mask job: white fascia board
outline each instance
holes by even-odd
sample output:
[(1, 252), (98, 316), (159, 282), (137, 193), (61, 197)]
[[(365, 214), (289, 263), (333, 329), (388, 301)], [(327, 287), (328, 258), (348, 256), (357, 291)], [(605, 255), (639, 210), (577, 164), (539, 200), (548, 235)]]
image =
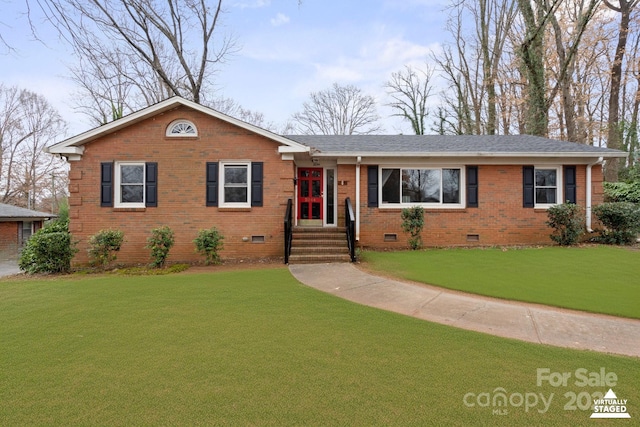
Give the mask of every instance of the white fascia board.
[(59, 154), (63, 156), (72, 155), (82, 155), (84, 151), (85, 147), (83, 146), (61, 146), (53, 145), (55, 146), (45, 147), (44, 151), (50, 154)]
[[(570, 164), (577, 165), (587, 165), (598, 161), (602, 157), (573, 157), (569, 156), (543, 157), (536, 156), (522, 157), (488, 157), (490, 156), (478, 157), (469, 156), (461, 157), (429, 156), (422, 155), (410, 157), (392, 156), (383, 158), (379, 157), (362, 157), (361, 164), (366, 165), (381, 165), (406, 166), (429, 165), (529, 165), (533, 164), (538, 165), (557, 165), (561, 164), (566, 165)], [(337, 164), (349, 165), (353, 165), (357, 164), (356, 156), (338, 156), (333, 158), (337, 159)]]
[(278, 152), (281, 153), (303, 153), (308, 152), (310, 151), (310, 147), (304, 146), (305, 145), (295, 146), (283, 145), (279, 147), (278, 148)]
[(550, 159), (565, 158), (570, 158), (588, 160), (597, 159), (601, 157), (608, 158), (626, 158), (629, 153), (621, 152), (599, 153), (595, 152), (591, 153), (585, 152), (518, 152), (506, 153), (484, 152), (436, 152), (432, 153), (418, 152), (403, 153), (393, 152), (367, 152), (351, 153), (337, 152), (333, 153), (327, 152), (317, 152), (313, 157), (354, 158), (359, 157), (373, 159), (386, 158), (384, 159), (395, 158), (425, 159), (432, 158), (497, 158), (511, 159), (534, 158), (546, 158)]

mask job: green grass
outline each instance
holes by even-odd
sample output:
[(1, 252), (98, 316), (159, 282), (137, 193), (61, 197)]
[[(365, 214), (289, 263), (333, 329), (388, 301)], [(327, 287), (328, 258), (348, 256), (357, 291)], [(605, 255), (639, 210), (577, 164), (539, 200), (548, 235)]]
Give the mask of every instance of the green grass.
[[(536, 368), (549, 368), (552, 372), (599, 371), (601, 367), (619, 376), (613, 391), (627, 400), (632, 418), (640, 417), (640, 390), (637, 386), (640, 367), (637, 359), (541, 346), (460, 330), (354, 304), (301, 285), (283, 268), (167, 276), (92, 276), (26, 281), (0, 281), (0, 426), (29, 425), (229, 425), (233, 426), (330, 425), (368, 426), (375, 425), (436, 425), (459, 426), (482, 425), (593, 425), (589, 410), (564, 410), (568, 393), (605, 393), (609, 387), (577, 387), (572, 378), (566, 387), (536, 386)], [(462, 401), (466, 393), (492, 393), (501, 386), (508, 394), (536, 392), (554, 396), (548, 412), (542, 413), (522, 407), (509, 407), (507, 416), (492, 415), (492, 407), (466, 407)], [(605, 420), (598, 425), (619, 425)]]
[(537, 303), (592, 312), (635, 318), (640, 318), (640, 252), (636, 249), (604, 246), (573, 248), (551, 247), (502, 250), (498, 248), (484, 249), (447, 249), (394, 252), (366, 252), (364, 257), (370, 269), (405, 279), (457, 290), (500, 298)]

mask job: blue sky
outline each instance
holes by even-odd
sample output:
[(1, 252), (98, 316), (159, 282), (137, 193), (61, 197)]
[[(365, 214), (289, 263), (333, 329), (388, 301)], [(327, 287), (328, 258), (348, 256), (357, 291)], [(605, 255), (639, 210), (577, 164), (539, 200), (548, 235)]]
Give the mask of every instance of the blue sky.
[[(300, 6), (297, 0), (230, 0), (225, 3), (224, 29), (236, 38), (239, 49), (218, 72), (216, 82), (220, 95), (234, 99), (246, 108), (264, 113), (268, 121), (283, 123), (295, 112), (299, 111), (311, 92), (328, 88), (334, 83), (355, 85), (378, 100), (380, 116), (389, 116), (389, 110), (383, 106), (386, 101), (383, 85), (393, 71), (397, 71), (407, 64), (422, 66), (432, 52), (438, 52), (447, 35), (444, 30), (447, 1), (433, 0), (304, 0)], [(84, 117), (73, 113), (69, 97), (74, 87), (65, 77), (66, 63), (74, 60), (67, 49), (47, 26), (36, 21), (38, 33), (48, 44), (33, 40), (25, 13), (25, 2), (20, 0), (0, 0), (3, 13), (0, 19), (0, 33), (17, 50), (9, 54), (1, 50), (0, 82), (30, 89), (43, 95), (71, 122), (71, 132), (76, 133), (87, 129), (89, 125)], [(409, 132), (409, 128), (397, 119), (384, 119), (386, 133)]]

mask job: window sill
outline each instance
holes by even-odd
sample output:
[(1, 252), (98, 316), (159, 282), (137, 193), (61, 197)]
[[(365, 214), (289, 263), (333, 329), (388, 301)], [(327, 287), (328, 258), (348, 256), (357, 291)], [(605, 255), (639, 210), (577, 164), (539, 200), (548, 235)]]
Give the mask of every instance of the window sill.
[(251, 207), (219, 207), (218, 210), (220, 212), (249, 212), (252, 210)]
[(131, 208), (121, 207), (115, 207), (114, 209), (113, 207), (113, 212), (144, 212), (146, 211), (146, 207)]

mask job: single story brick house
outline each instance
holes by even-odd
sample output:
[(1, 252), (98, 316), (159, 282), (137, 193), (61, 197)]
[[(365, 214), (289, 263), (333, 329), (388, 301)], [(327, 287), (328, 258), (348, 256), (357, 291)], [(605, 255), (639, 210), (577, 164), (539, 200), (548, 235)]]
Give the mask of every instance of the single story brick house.
[[(602, 202), (602, 163), (608, 158), (627, 156), (625, 152), (531, 136), (417, 136), (413, 135), (303, 136), (281, 136), (179, 97), (174, 97), (49, 147), (48, 152), (65, 157), (70, 162), (70, 228), (80, 247), (75, 263), (86, 263), (87, 239), (101, 229), (123, 229), (126, 238), (118, 260), (134, 263), (149, 262), (146, 240), (152, 228), (169, 225), (177, 238), (168, 260), (196, 262), (203, 258), (195, 252), (193, 241), (199, 230), (216, 226), (224, 236), (223, 258), (287, 257), (290, 246), (286, 213), (289, 199), (293, 234), (304, 232), (318, 246), (327, 239), (321, 232), (353, 230), (347, 239), (367, 248), (406, 248), (408, 239), (401, 229), (401, 208), (419, 205), (424, 207), (426, 223), (422, 238), (426, 246), (550, 244), (546, 208), (568, 200), (586, 208), (588, 228), (591, 224), (590, 207)], [(315, 248), (315, 252), (327, 252), (326, 248)], [(307, 241), (299, 246), (315, 246)]]
[(43, 222), (56, 216), (55, 214), (47, 213), (0, 203), (0, 258), (15, 258), (20, 250), (31, 235), (43, 227)]

